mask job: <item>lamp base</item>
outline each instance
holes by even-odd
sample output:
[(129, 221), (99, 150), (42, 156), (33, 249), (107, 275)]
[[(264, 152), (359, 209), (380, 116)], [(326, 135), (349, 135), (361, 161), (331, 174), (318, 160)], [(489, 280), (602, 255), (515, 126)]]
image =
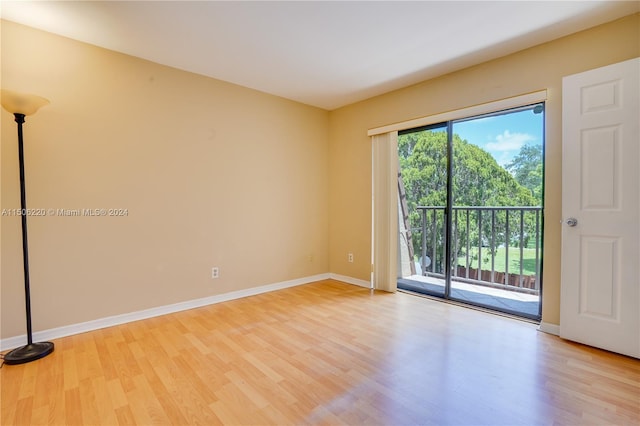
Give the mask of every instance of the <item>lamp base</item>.
[(10, 365), (27, 363), (45, 357), (54, 351), (54, 344), (51, 342), (39, 342), (26, 345), (15, 349), (9, 352), (4, 355), (4, 363)]

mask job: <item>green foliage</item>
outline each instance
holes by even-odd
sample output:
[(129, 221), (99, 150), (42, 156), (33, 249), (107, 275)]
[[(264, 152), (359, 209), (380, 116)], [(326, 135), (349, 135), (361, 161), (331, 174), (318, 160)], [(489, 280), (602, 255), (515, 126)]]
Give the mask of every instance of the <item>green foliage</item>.
[(512, 173), (517, 182), (524, 187), (529, 189), (531, 193), (536, 199), (540, 199), (542, 194), (542, 159), (543, 153), (541, 144), (529, 144), (522, 147), (520, 151), (514, 158), (505, 168)]
[[(454, 206), (506, 206), (510, 205), (531, 206), (538, 204), (537, 200), (510, 173), (500, 166), (489, 153), (454, 134), (453, 139), (453, 182)], [(429, 206), (444, 206), (446, 201), (447, 157), (447, 141), (445, 132), (424, 131), (402, 135), (398, 138), (400, 167), (407, 193), (412, 195), (407, 199), (414, 202), (413, 208), (418, 205)]]

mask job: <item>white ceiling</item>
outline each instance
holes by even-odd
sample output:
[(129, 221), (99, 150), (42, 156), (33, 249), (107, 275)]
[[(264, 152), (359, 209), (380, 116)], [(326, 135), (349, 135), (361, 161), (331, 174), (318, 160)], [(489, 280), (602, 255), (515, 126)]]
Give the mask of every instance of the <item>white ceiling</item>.
[(375, 1), (298, 1), (219, 2), (215, 1), (1, 1), (2, 18), (173, 67), (212, 77), (330, 110), (529, 47), (639, 11), (640, 1)]

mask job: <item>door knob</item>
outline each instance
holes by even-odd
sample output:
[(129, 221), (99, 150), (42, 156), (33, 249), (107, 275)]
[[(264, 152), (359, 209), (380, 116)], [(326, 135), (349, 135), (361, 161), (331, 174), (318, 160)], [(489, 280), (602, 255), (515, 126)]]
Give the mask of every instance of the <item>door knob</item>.
[(566, 220), (566, 224), (571, 227), (575, 227), (578, 223), (578, 220), (575, 218), (569, 218)]

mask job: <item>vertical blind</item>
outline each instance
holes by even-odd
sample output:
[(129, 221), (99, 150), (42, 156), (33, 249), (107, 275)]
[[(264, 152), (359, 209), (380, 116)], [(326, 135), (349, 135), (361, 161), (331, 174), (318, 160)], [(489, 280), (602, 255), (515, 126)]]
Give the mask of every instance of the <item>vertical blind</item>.
[(395, 292), (397, 284), (397, 250), (398, 218), (397, 185), (398, 173), (397, 150), (397, 131), (372, 136), (373, 198), (373, 279), (373, 289)]

